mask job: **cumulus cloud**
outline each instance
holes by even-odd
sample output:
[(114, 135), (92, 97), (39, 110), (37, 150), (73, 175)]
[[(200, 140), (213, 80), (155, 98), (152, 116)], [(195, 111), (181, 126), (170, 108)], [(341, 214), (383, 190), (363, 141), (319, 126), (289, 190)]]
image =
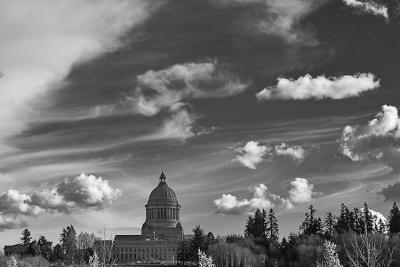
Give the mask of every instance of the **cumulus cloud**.
[(365, 125), (346, 126), (343, 130), (340, 142), (339, 151), (344, 155), (354, 161), (357, 161), (369, 159), (382, 159), (386, 164), (397, 168), (400, 157), (399, 145), (400, 137), (400, 121), (398, 111), (396, 107), (388, 105), (383, 105), (380, 112), (376, 114), (375, 118), (371, 120)]
[(302, 0), (220, 0), (220, 2), (227, 4), (232, 4), (232, 3), (244, 5), (253, 4), (257, 5), (258, 12), (261, 12), (262, 16), (251, 18), (257, 22), (252, 24), (257, 26), (258, 31), (269, 34), (272, 34), (284, 37), (289, 42), (294, 42), (303, 41), (311, 39), (308, 34), (297, 27), (299, 22), (305, 17), (326, 2), (326, 0), (310, 0), (306, 1)]
[(269, 191), (268, 187), (263, 184), (260, 184), (251, 189), (254, 193), (253, 198), (249, 199), (245, 199), (239, 200), (237, 197), (230, 194), (222, 194), (221, 198), (214, 200), (214, 204), (215, 204), (217, 208), (216, 213), (229, 214), (237, 214), (250, 213), (257, 209), (268, 209), (276, 207), (291, 208), (292, 204), (286, 199), (278, 195), (273, 194)]
[(314, 191), (314, 185), (310, 184), (308, 180), (304, 178), (295, 178), (289, 185), (289, 199), (291, 202), (296, 204), (309, 202), (314, 198), (312, 197), (317, 194)]
[(27, 222), (23, 220), (20, 216), (14, 215), (4, 215), (0, 214), (0, 232), (10, 229), (16, 229), (25, 228), (28, 226)]
[(356, 9), (362, 12), (384, 17), (385, 19), (389, 19), (388, 8), (385, 6), (372, 1), (368, 1), (350, 0), (343, 0), (344, 3), (348, 6)]
[(307, 74), (304, 76), (300, 77), (296, 80), (284, 78), (278, 78), (278, 82), (276, 86), (271, 86), (262, 90), (256, 94), (257, 100), (262, 100), (281, 99), (285, 100), (294, 99), (302, 100), (307, 99), (322, 99), (326, 98), (337, 99), (341, 99), (358, 96), (364, 92), (378, 88), (380, 85), (380, 81), (376, 78), (374, 74), (368, 73), (360, 73), (362, 74), (350, 75), (346, 75), (338, 77), (325, 77), (324, 75), (313, 78), (311, 75)]
[(216, 213), (229, 214), (241, 214), (254, 212), (257, 208), (262, 209), (278, 208), (279, 209), (290, 209), (296, 204), (305, 203), (312, 200), (313, 196), (317, 194), (314, 190), (314, 186), (308, 182), (308, 180), (304, 178), (296, 178), (291, 182), (289, 183), (288, 192), (289, 197), (285, 197), (271, 193), (267, 186), (263, 184), (260, 184), (251, 189), (254, 193), (253, 198), (249, 199), (239, 199), (235, 196), (230, 194), (223, 194), (220, 198), (213, 200), (216, 207)]
[(236, 156), (236, 160), (242, 164), (244, 166), (251, 169), (256, 169), (256, 166), (263, 161), (263, 158), (269, 150), (269, 148), (268, 147), (264, 145), (260, 145), (259, 142), (251, 141), (249, 141), (242, 147), (236, 149), (236, 151), (241, 154)]
[(400, 201), (400, 182), (397, 182), (393, 184), (383, 188), (382, 190), (377, 193), (383, 196), (385, 201), (389, 201), (398, 202)]
[(290, 146), (284, 143), (282, 143), (280, 144), (275, 146), (274, 148), (276, 155), (282, 156), (286, 156), (290, 157), (293, 161), (299, 163), (303, 161), (305, 157), (305, 149), (302, 147), (298, 145), (296, 145)]
[(234, 160), (240, 162), (244, 166), (251, 169), (256, 169), (257, 165), (266, 160), (271, 160), (278, 156), (288, 157), (294, 162), (298, 164), (302, 162), (306, 155), (306, 150), (302, 147), (298, 145), (289, 145), (285, 143), (278, 144), (274, 146), (261, 145), (259, 142), (253, 141), (249, 141), (242, 147), (235, 148), (235, 150), (238, 154)]
[(213, 98), (226, 97), (238, 94), (245, 90), (248, 84), (239, 80), (230, 73), (226, 71), (219, 70), (216, 62), (207, 62), (203, 63), (193, 63), (177, 64), (161, 70), (156, 71), (150, 70), (137, 77), (137, 86), (133, 96), (129, 96), (129, 100), (134, 103), (135, 110), (141, 114), (148, 116), (152, 116), (164, 109), (170, 109), (189, 99), (198, 98)]
[(57, 84), (65, 79), (73, 65), (83, 61), (91, 59), (101, 54), (112, 50), (121, 45), (120, 38), (125, 32), (148, 17), (154, 5), (145, 0), (120, 0), (111, 2), (106, 0), (93, 1), (89, 0), (75, 1), (62, 0), (58, 1), (44, 0), (32, 1), (28, 0), (18, 1), (11, 1), (0, 0), (0, 40), (1, 44), (0, 55), (3, 76), (0, 80), (0, 119), (2, 123), (0, 127), (1, 138), (6, 137), (23, 129), (27, 119), (31, 120), (34, 115), (34, 104), (50, 90), (57, 88)]
[(69, 213), (90, 208), (99, 209), (103, 209), (111, 204), (116, 199), (122, 195), (121, 189), (116, 189), (110, 186), (107, 180), (91, 175), (83, 174), (75, 177), (66, 179), (54, 188), (26, 194), (20, 193), (16, 190), (11, 189), (5, 192), (0, 195), (0, 216), (17, 219), (19, 215), (32, 216), (36, 216), (48, 212), (58, 212)]

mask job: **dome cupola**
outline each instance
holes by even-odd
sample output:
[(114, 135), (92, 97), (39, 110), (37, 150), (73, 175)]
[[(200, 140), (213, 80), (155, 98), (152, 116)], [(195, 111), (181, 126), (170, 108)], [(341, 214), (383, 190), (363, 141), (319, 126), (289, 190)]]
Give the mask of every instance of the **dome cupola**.
[(155, 204), (170, 204), (177, 205), (178, 201), (175, 192), (170, 188), (166, 182), (166, 177), (163, 171), (160, 176), (160, 180), (158, 185), (151, 193), (149, 197), (148, 204), (148, 205)]

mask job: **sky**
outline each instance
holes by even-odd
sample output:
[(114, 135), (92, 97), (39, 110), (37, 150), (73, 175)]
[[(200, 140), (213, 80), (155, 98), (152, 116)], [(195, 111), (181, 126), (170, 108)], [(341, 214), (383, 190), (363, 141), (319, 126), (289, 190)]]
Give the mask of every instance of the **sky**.
[(342, 202), (351, 207), (361, 207), (366, 200), (371, 209), (386, 217), (393, 202), (400, 200), (400, 120), (399, 116), (400, 8), (396, 1), (326, 0), (113, 0), (58, 0), (0, 0), (0, 246), (19, 242), (20, 232), (27, 226), (35, 239), (42, 234), (56, 243), (63, 227), (72, 224), (79, 231), (92, 232), (100, 236), (106, 228), (107, 238), (117, 234), (138, 234), (145, 218), (145, 204), (163, 169), (182, 206), (181, 218), (186, 234), (198, 224), (217, 235), (243, 232), (246, 219), (256, 209), (274, 209), (277, 213), (281, 237), (297, 230), (308, 206), (313, 204), (322, 218), (329, 211), (337, 213)]

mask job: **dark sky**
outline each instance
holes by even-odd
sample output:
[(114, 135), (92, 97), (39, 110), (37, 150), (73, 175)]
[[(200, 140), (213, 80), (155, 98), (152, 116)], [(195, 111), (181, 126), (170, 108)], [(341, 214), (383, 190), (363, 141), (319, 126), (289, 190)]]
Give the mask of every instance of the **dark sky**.
[(257, 208), (274, 208), (277, 212), (282, 236), (297, 230), (307, 206), (313, 203), (322, 217), (328, 211), (337, 212), (342, 201), (351, 207), (361, 206), (366, 200), (372, 209), (386, 216), (390, 207), (399, 195), (400, 123), (397, 108), (400, 104), (399, 90), (400, 32), (395, 3), (352, 0), (231, 0), (107, 1), (53, 2), (48, 0), (8, 2), (0, 0), (0, 7), (0, 86), (0, 201), (0, 245), (17, 242), (20, 230), (28, 225), (35, 237), (44, 234), (56, 242), (62, 227), (72, 223), (80, 230), (97, 233), (105, 227), (110, 234), (138, 234), (145, 217), (144, 205), (162, 170), (166, 172), (168, 184), (175, 190), (182, 205), (182, 222), (187, 233), (197, 224), (218, 234), (242, 233), (247, 214)]

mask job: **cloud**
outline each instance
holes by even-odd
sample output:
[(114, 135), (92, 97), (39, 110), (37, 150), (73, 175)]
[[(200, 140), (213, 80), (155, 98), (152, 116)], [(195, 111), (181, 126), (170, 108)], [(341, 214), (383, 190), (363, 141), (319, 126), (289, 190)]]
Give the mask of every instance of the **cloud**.
[(296, 80), (284, 78), (278, 78), (278, 82), (276, 86), (271, 86), (262, 90), (256, 94), (257, 100), (262, 100), (281, 99), (285, 100), (294, 99), (302, 100), (309, 99), (322, 99), (326, 98), (337, 99), (341, 99), (358, 96), (364, 92), (378, 88), (380, 85), (380, 81), (376, 78), (374, 74), (368, 73), (363, 73), (355, 75), (348, 75), (337, 77), (330, 77), (328, 78), (323, 75), (313, 78), (310, 74), (300, 77)]
[(296, 204), (310, 202), (316, 194), (314, 191), (314, 185), (310, 184), (308, 180), (304, 178), (295, 178), (289, 185), (289, 199), (291, 202)]
[(129, 96), (128, 100), (134, 104), (134, 108), (137, 112), (146, 116), (151, 116), (155, 115), (164, 109), (168, 110), (180, 104), (184, 101), (197, 98), (216, 98), (233, 96), (244, 91), (249, 84), (239, 80), (230, 73), (219, 69), (216, 62), (208, 62), (204, 63), (193, 63), (177, 64), (161, 70), (156, 71), (150, 70), (137, 77), (137, 86), (134, 95)]
[(235, 148), (235, 150), (238, 154), (234, 160), (240, 162), (244, 166), (251, 169), (256, 169), (257, 165), (261, 163), (265, 160), (272, 160), (278, 156), (289, 157), (294, 162), (298, 164), (302, 162), (306, 155), (306, 150), (302, 147), (298, 145), (289, 145), (285, 143), (278, 144), (274, 146), (261, 145), (259, 142), (253, 141), (248, 141), (243, 147)]
[(244, 166), (251, 169), (255, 169), (258, 164), (262, 162), (264, 156), (265, 156), (269, 149), (267, 146), (263, 145), (259, 145), (259, 142), (251, 141), (249, 141), (242, 147), (236, 149), (236, 151), (241, 154), (236, 156), (236, 160), (242, 164)]
[(381, 159), (388, 165), (394, 167), (400, 167), (398, 163), (400, 158), (399, 144), (400, 138), (400, 121), (398, 111), (396, 107), (388, 105), (383, 105), (380, 112), (376, 114), (375, 118), (371, 120), (365, 125), (346, 126), (343, 130), (340, 142), (339, 151), (344, 155), (354, 161), (357, 161), (371, 159)]
[(121, 0), (112, 2), (105, 0), (93, 1), (89, 0), (75, 1), (62, 0), (58, 1), (45, 0), (31, 1), (27, 0), (19, 1), (11, 1), (0, 0), (0, 36), (1, 48), (0, 52), (2, 75), (0, 82), (0, 119), (2, 123), (0, 127), (1, 138), (5, 138), (22, 130), (29, 121), (34, 120), (36, 107), (46, 94), (46, 93), (59, 87), (61, 82), (66, 78), (73, 65), (93, 58), (103, 53), (113, 50), (122, 44), (119, 39), (127, 31), (148, 17), (154, 5), (150, 5), (146, 0)]
[(386, 6), (376, 3), (372, 1), (347, 0), (343, 0), (344, 3), (348, 6), (356, 9), (362, 12), (384, 17), (385, 19), (389, 19), (388, 9)]
[(65, 213), (69, 213), (90, 208), (98, 209), (103, 209), (111, 204), (116, 199), (122, 195), (121, 189), (116, 189), (110, 186), (107, 180), (92, 175), (88, 175), (84, 173), (72, 178), (68, 178), (51, 189), (47, 189), (29, 194), (24, 194), (20, 193), (16, 190), (11, 189), (5, 192), (0, 195), (0, 216), (18, 216), (22, 215), (29, 216), (37, 216), (44, 213), (60, 212)]
[(260, 185), (254, 187), (252, 190), (254, 194), (253, 198), (249, 199), (245, 199), (239, 200), (237, 197), (230, 194), (222, 194), (221, 198), (214, 200), (214, 205), (215, 203), (217, 209), (215, 213), (228, 214), (237, 214), (250, 213), (254, 211), (258, 208), (267, 210), (268, 209), (277, 207), (284, 208), (291, 208), (292, 204), (286, 199), (278, 195), (273, 194), (269, 191), (268, 187), (263, 184), (258, 184)]
[(36, 216), (44, 212), (44, 210), (38, 206), (30, 205), (31, 197), (26, 194), (22, 194), (17, 191), (18, 190), (10, 189), (0, 195), (0, 213), (9, 214), (19, 214), (31, 216)]
[(276, 154), (276, 155), (283, 156), (288, 156), (295, 162), (299, 163), (303, 161), (305, 157), (305, 149), (298, 145), (290, 146), (284, 143), (279, 144), (281, 145), (275, 145), (274, 149)]
[(296, 178), (288, 184), (288, 198), (271, 193), (266, 185), (260, 184), (252, 189), (254, 196), (250, 199), (245, 198), (241, 200), (235, 196), (230, 194), (224, 194), (219, 198), (214, 200), (214, 203), (217, 209), (215, 213), (230, 214), (240, 214), (253, 212), (257, 209), (268, 209), (272, 208), (285, 209), (291, 209), (294, 205), (309, 202), (313, 200), (313, 196), (318, 195), (314, 190), (314, 186), (308, 182), (308, 180), (304, 178)]
[[(309, 41), (311, 39), (308, 33), (305, 32), (298, 27), (298, 23), (305, 17), (326, 2), (326, 0), (311, 0), (307, 1), (301, 0), (220, 0), (220, 2), (227, 4), (256, 5), (257, 13), (251, 13), (253, 14), (251, 25), (256, 25), (257, 30), (263, 33), (276, 35), (284, 37), (288, 42)], [(261, 14), (261, 16), (254, 16), (254, 14)], [(252, 22), (256, 19), (256, 23)]]
[(0, 232), (11, 229), (18, 229), (25, 228), (28, 226), (27, 222), (23, 220), (20, 216), (14, 215), (4, 215), (0, 214)]
[(379, 194), (383, 196), (385, 201), (389, 201), (398, 202), (400, 201), (400, 182), (397, 182), (384, 188), (380, 191), (376, 193)]

